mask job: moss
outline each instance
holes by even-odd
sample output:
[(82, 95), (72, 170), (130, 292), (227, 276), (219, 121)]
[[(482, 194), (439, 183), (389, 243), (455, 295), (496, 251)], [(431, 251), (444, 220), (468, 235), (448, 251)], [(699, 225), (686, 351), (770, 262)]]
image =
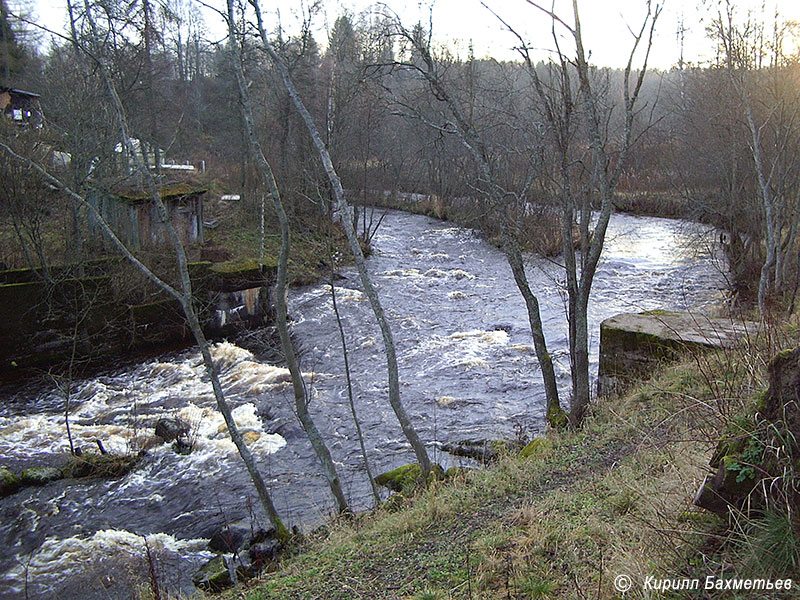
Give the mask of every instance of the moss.
[(559, 406), (549, 406), (547, 412), (547, 422), (550, 427), (557, 430), (562, 430), (566, 428), (569, 422), (567, 413)]
[[(208, 188), (187, 183), (178, 183), (161, 186), (158, 191), (163, 199), (201, 194), (207, 193)], [(131, 189), (125, 190), (118, 190), (113, 193), (121, 199), (130, 202), (141, 202), (152, 198), (152, 194), (148, 191)]]
[(519, 455), (522, 458), (540, 457), (549, 454), (553, 447), (552, 441), (544, 437), (537, 437), (530, 441), (520, 452)]
[(41, 486), (53, 481), (63, 478), (62, 470), (54, 467), (44, 466), (42, 467), (34, 467), (23, 470), (20, 476), (22, 486)]
[(239, 260), (232, 260), (214, 264), (210, 266), (210, 271), (215, 274), (223, 277), (228, 276), (239, 276), (253, 271), (260, 272), (259, 262), (255, 259), (241, 259)]
[(679, 313), (672, 311), (668, 311), (661, 309), (652, 310), (641, 312), (638, 314), (649, 316), (679, 316)]
[(679, 523), (692, 523), (700, 525), (713, 526), (719, 524), (719, 517), (713, 513), (704, 511), (703, 512), (697, 511), (686, 511), (680, 514), (677, 517)]
[(5, 467), (0, 467), (0, 498), (11, 495), (19, 489), (21, 484), (19, 477), (9, 469)]
[(194, 584), (199, 588), (209, 591), (218, 592), (232, 585), (232, 581), (230, 575), (225, 559), (222, 555), (219, 555), (209, 561), (194, 575), (193, 580)]
[[(375, 477), (375, 482), (379, 485), (396, 492), (405, 493), (411, 492), (422, 484), (422, 473), (420, 465), (417, 462), (399, 467), (381, 474)], [(443, 479), (445, 474), (441, 466), (435, 463), (432, 467), (429, 479)]]
[(761, 414), (765, 413), (767, 409), (767, 404), (768, 398), (767, 389), (763, 389), (754, 395), (754, 403), (753, 401), (755, 411)]

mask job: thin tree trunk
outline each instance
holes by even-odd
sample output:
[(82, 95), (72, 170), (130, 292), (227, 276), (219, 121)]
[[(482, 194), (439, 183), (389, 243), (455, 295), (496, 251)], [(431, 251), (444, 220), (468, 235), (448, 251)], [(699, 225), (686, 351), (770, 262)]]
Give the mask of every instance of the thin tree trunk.
[(401, 402), (397, 361), (393, 336), (376, 291), (367, 272), (365, 259), (353, 226), (352, 210), (345, 198), (342, 186), (315, 122), (306, 108), (296, 89), (285, 64), (278, 55), (269, 41), (265, 32), (258, 0), (250, 0), (256, 12), (260, 37), (264, 48), (280, 73), (287, 90), (311, 137), (331, 185), (337, 209), (341, 215), (343, 227), (351, 249), (361, 281), (381, 331), (386, 355), (389, 390), (389, 400), (402, 429), (414, 452), (421, 468), (423, 480), (427, 481), (431, 468), (431, 463), (425, 448)]
[(349, 508), (331, 455), (308, 410), (308, 400), (304, 383), (288, 328), (287, 305), (287, 283), (288, 259), (290, 247), (290, 232), (288, 220), (271, 168), (265, 157), (256, 136), (250, 99), (242, 70), (235, 29), (233, 0), (228, 0), (228, 21), (231, 58), (238, 86), (243, 120), (249, 143), (250, 152), (255, 163), (259, 168), (271, 195), (278, 218), (281, 235), (281, 246), (278, 263), (275, 297), (276, 320), (284, 354), (291, 377), (297, 416), (319, 460), (340, 513), (349, 512)]
[(338, 308), (334, 283), (333, 261), (331, 259), (331, 274), (330, 283), (332, 304), (340, 336), (347, 388), (348, 400), (364, 464), (366, 474), (371, 486), (373, 496), (376, 506), (380, 504), (380, 495), (377, 484), (374, 479), (371, 470), (365, 445), (363, 434), (358, 416), (355, 407), (346, 339), (341, 317)]

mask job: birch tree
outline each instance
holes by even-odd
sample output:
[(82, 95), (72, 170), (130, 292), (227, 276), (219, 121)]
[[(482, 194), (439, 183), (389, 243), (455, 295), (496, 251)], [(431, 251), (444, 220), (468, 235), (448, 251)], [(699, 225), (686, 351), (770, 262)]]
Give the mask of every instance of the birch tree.
[(397, 360), (393, 335), (378, 295), (368, 273), (364, 256), (353, 223), (353, 211), (345, 197), (341, 182), (316, 123), (306, 107), (296, 88), (285, 63), (273, 46), (267, 35), (263, 21), (259, 0), (248, 0), (254, 9), (261, 46), (270, 58), (278, 71), (294, 106), (301, 118), (316, 149), (329, 182), (335, 205), (351, 249), (361, 282), (381, 332), (386, 358), (389, 389), (389, 401), (402, 429), (414, 452), (421, 469), (423, 481), (426, 481), (431, 470), (431, 463), (424, 445), (410, 419), (401, 400)]
[(240, 52), (240, 47), (235, 26), (235, 0), (227, 0), (227, 19), (229, 35), (229, 49), (239, 92), (242, 116), (248, 140), (251, 157), (258, 168), (270, 194), (279, 222), (281, 241), (274, 298), (275, 298), (276, 320), (284, 355), (291, 378), (297, 416), (319, 460), (340, 513), (349, 512), (349, 507), (343, 493), (339, 477), (331, 455), (308, 410), (308, 398), (295, 350), (289, 331), (287, 314), (288, 260), (290, 249), (290, 231), (288, 218), (270, 165), (265, 157), (255, 132), (252, 104), (243, 73)]

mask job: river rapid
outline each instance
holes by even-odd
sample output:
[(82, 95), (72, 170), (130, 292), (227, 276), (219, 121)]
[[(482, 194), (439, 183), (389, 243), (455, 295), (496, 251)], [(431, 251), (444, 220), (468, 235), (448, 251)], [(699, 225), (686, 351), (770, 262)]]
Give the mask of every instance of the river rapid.
[[(145, 538), (163, 584), (172, 591), (191, 592), (191, 574), (209, 557), (206, 540), (217, 525), (241, 519), (263, 525), (267, 523), (213, 399), (197, 350), (162, 356), (78, 383), (70, 424), (77, 444), (90, 449), (99, 438), (110, 452), (138, 451), (152, 436), (155, 420), (176, 415), (191, 424), (195, 449), (188, 457), (175, 454), (168, 444), (151, 448), (135, 470), (120, 480), (83, 482), (65, 480), (21, 491), (0, 501), (0, 599), (49, 598), (116, 599), (135, 597), (132, 588), (146, 586)], [(471, 231), (422, 216), (390, 211), (373, 241), (374, 253), (367, 263), (388, 315), (397, 346), (403, 402), (433, 458), (447, 468), (464, 462), (441, 451), (441, 444), (466, 439), (514, 437), (519, 430), (532, 434), (544, 428), (544, 395), (523, 303), (503, 255)], [(652, 309), (703, 310), (720, 302), (725, 272), (714, 249), (715, 234), (700, 226), (666, 219), (613, 215), (590, 302), (591, 364), (596, 376), (600, 321), (617, 313)], [(287, 370), (260, 362), (244, 349), (223, 341), (212, 350), (235, 415), (270, 487), (277, 508), (287, 523), (308, 529), (327, 517), (334, 508), (315, 458), (293, 414)], [(372, 504), (348, 404), (339, 334), (333, 314), (329, 286), (320, 284), (294, 290), (289, 301), (311, 400), (310, 409), (329, 446), (349, 500), (359, 510)], [(345, 269), (334, 285), (346, 335), (357, 408), (374, 472), (379, 472), (414, 460), (387, 400), (386, 366), (380, 335), (354, 269)], [(0, 464), (16, 469), (51, 462), (68, 449), (61, 394), (57, 385), (36, 385), (0, 395)], [(532, 257), (528, 268), (532, 287), (539, 296), (543, 320), (563, 399), (569, 394), (569, 372), (562, 272), (555, 261)]]

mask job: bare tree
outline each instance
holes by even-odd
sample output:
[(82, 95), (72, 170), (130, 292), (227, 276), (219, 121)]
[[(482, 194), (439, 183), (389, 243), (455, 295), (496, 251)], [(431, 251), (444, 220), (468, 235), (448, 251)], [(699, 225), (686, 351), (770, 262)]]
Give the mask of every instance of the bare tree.
[(349, 510), (332, 457), (308, 410), (308, 398), (305, 385), (289, 330), (287, 317), (288, 261), (290, 249), (290, 230), (288, 218), (270, 165), (266, 159), (256, 136), (251, 102), (241, 65), (241, 60), (235, 25), (235, 0), (227, 0), (227, 18), (229, 34), (229, 48), (239, 91), (242, 115), (248, 137), (251, 156), (267, 186), (278, 218), (281, 236), (281, 244), (275, 289), (276, 320), (284, 354), (291, 377), (297, 416), (321, 464), (330, 488), (340, 512), (345, 513)]
[[(633, 41), (624, 71), (622, 130), (616, 143), (608, 126), (610, 117), (605, 88), (597, 80), (589, 64), (584, 44), (577, 0), (572, 1), (573, 24), (568, 24), (551, 10), (531, 0), (526, 2), (549, 17), (552, 22), (557, 61), (557, 104), (544, 90), (528, 53), (526, 44), (522, 44), (526, 64), (540, 98), (546, 107), (545, 114), (558, 149), (563, 231), (563, 250), (567, 283), (570, 357), (573, 389), (570, 405), (570, 421), (573, 426), (579, 425), (589, 405), (590, 387), (588, 345), (588, 303), (594, 278), (603, 248), (617, 185), (625, 167), (628, 156), (641, 133), (634, 131), (635, 119), (640, 110), (639, 98), (647, 68), (655, 27), (662, 8), (659, 4), (646, 0), (646, 13), (638, 29), (631, 30)], [(587, 169), (592, 175), (588, 198), (579, 204), (573, 196), (574, 185), (571, 181), (569, 141), (573, 100), (570, 81), (570, 66), (578, 79), (579, 96), (584, 106), (590, 143), (590, 161)], [(557, 27), (567, 32), (576, 45), (574, 59), (568, 57), (561, 49), (556, 32)], [(574, 224), (578, 225), (579, 243), (574, 245), (570, 233)], [(640, 48), (644, 55), (638, 70), (634, 70), (634, 61)], [(590, 230), (593, 205), (599, 207), (594, 227)]]
[(748, 143), (757, 182), (761, 215), (753, 216), (761, 221), (764, 246), (764, 258), (761, 266), (758, 289), (758, 307), (763, 316), (767, 313), (767, 301), (781, 292), (789, 273), (790, 253), (794, 254), (798, 223), (796, 200), (799, 172), (796, 151), (800, 134), (800, 106), (796, 92), (796, 59), (789, 58), (783, 49), (788, 26), (776, 14), (772, 38), (765, 34), (763, 25), (749, 18), (738, 24), (734, 7), (727, 3), (724, 12), (720, 11), (710, 31), (719, 45), (730, 84), (741, 106), (742, 118), (749, 136)]
[(355, 261), (359, 276), (382, 334), (387, 363), (389, 390), (389, 401), (407, 439), (411, 445), (421, 469), (423, 480), (427, 481), (431, 468), (431, 463), (424, 445), (418, 435), (401, 401), (396, 353), (392, 333), (376, 290), (367, 272), (365, 259), (353, 223), (352, 210), (347, 201), (340, 180), (316, 123), (306, 107), (296, 88), (284, 61), (270, 42), (265, 30), (259, 0), (249, 0), (255, 12), (260, 40), (263, 48), (269, 56), (278, 70), (295, 108), (300, 115), (313, 142), (331, 186), (331, 191)]
[(498, 182), (492, 168), (489, 149), (471, 120), (467, 118), (455, 96), (446, 84), (437, 68), (437, 64), (431, 52), (430, 37), (420, 27), (408, 31), (398, 18), (394, 20), (395, 34), (410, 44), (421, 60), (401, 64), (418, 72), (429, 84), (435, 97), (446, 104), (453, 120), (437, 126), (443, 131), (457, 135), (468, 150), (475, 162), (478, 181), (489, 200), (495, 216), (501, 220), (504, 253), (512, 270), (513, 276), (525, 302), (535, 349), (544, 382), (547, 406), (547, 420), (553, 427), (563, 427), (566, 421), (563, 411), (560, 406), (554, 368), (546, 343), (541, 317), (538, 298), (530, 287), (524, 267), (524, 262), (518, 239), (513, 230), (513, 224), (506, 209), (507, 198), (524, 199), (527, 194), (527, 186), (520, 192), (514, 192), (504, 189)]
[[(172, 225), (160, 195), (159, 188), (131, 141), (125, 110), (120, 100), (105, 58), (103, 47), (89, 0), (84, 0), (84, 17), (88, 26), (86, 44), (73, 35), (71, 42), (94, 61), (112, 102), (122, 142), (126, 145), (135, 162), (136, 168), (155, 204), (162, 224), (166, 230), (175, 250), (180, 281), (180, 286), (176, 288), (160, 278), (136, 257), (118, 238), (93, 205), (63, 182), (49, 173), (38, 163), (17, 153), (5, 141), (0, 141), (0, 149), (10, 157), (37, 173), (47, 182), (61, 191), (92, 214), (103, 233), (119, 251), (149, 279), (179, 302), (187, 319), (187, 323), (199, 347), (207, 375), (211, 382), (217, 405), (226, 423), (230, 435), (250, 475), (262, 505), (276, 529), (279, 539), (286, 541), (290, 537), (273, 504), (265, 483), (258, 470), (251, 452), (247, 447), (234, 420), (219, 379), (217, 367), (213, 360), (209, 344), (204, 334), (195, 308), (185, 249)], [(70, 0), (68, 0), (70, 13), (75, 19)], [(76, 31), (73, 20), (72, 32)]]
[[(555, 94), (545, 88), (521, 36), (523, 56), (541, 104), (557, 154), (562, 222), (562, 239), (568, 298), (567, 314), (573, 391), (571, 396), (569, 422), (578, 427), (582, 421), (590, 400), (590, 387), (588, 345), (588, 302), (593, 280), (603, 247), (616, 187), (628, 154), (635, 141), (634, 120), (655, 26), (661, 7), (647, 2), (647, 12), (640, 28), (633, 33), (634, 41), (624, 73), (624, 124), (620, 142), (614, 146), (608, 126), (609, 116), (603, 87), (598, 84), (586, 57), (577, 1), (573, 1), (573, 25), (569, 25), (555, 13), (529, 0), (525, 0), (552, 20), (557, 60), (550, 68)], [(546, 393), (548, 422), (553, 426), (563, 426), (565, 421), (560, 405), (552, 362), (545, 340), (537, 297), (528, 282), (518, 236), (508, 210), (509, 200), (524, 201), (532, 179), (542, 174), (532, 171), (520, 191), (514, 192), (503, 186), (493, 165), (488, 145), (444, 79), (431, 52), (430, 32), (426, 35), (420, 27), (408, 31), (396, 18), (396, 33), (414, 48), (417, 59), (403, 64), (417, 72), (428, 82), (435, 97), (446, 105), (452, 119), (439, 126), (441, 130), (458, 136), (471, 154), (477, 169), (477, 178), (502, 224), (503, 248), (518, 287), (525, 301), (535, 349), (542, 373)], [(589, 192), (579, 204), (572, 192), (577, 188), (571, 167), (573, 146), (575, 98), (572, 89), (574, 76), (576, 80), (589, 136), (590, 159), (583, 171), (591, 174)], [(570, 58), (560, 49), (556, 27), (565, 29), (575, 43), (575, 58)], [(644, 44), (644, 60), (637, 74), (633, 69), (634, 56), (640, 44)], [(599, 207), (594, 229), (590, 229), (594, 207)], [(579, 234), (577, 249), (573, 243), (573, 227)]]

